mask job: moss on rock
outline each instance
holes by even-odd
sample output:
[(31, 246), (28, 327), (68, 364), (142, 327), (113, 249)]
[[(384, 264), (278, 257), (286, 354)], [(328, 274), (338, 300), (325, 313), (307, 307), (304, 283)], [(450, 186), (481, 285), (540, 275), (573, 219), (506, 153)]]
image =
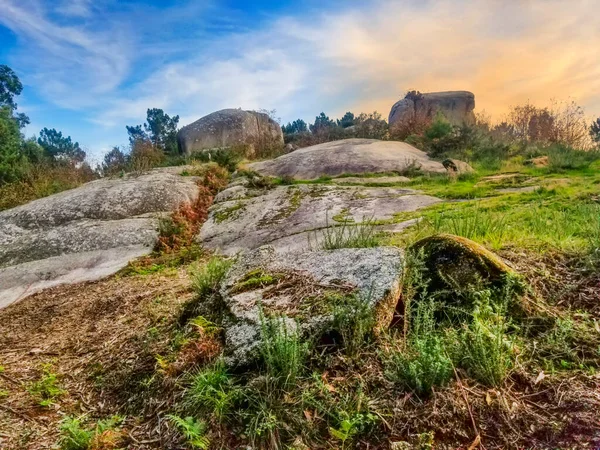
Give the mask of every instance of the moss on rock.
[(437, 290), (464, 288), (484, 284), (501, 285), (506, 275), (515, 275), (514, 271), (499, 257), (479, 244), (463, 237), (447, 234), (441, 234), (427, 237), (413, 244), (410, 250), (421, 255), (430, 280), (430, 289)]

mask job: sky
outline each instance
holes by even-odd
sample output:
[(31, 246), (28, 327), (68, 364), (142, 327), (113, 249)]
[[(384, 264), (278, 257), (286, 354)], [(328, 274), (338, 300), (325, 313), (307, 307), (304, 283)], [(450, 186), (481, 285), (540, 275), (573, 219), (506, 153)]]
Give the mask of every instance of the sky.
[(341, 117), (345, 111), (370, 112), (377, 110), (386, 118), (392, 105), (410, 88), (422, 91), (469, 90), (476, 95), (476, 108), (499, 120), (511, 105), (530, 102), (539, 106), (549, 105), (551, 99), (578, 101), (590, 116), (600, 116), (600, 0), (298, 0), (226, 1), (46, 0), (0, 0), (0, 64), (11, 66), (25, 86), (18, 100), (19, 110), (31, 116), (26, 135), (37, 134), (42, 127), (56, 128), (80, 143), (94, 161), (114, 145), (127, 145), (126, 125), (143, 124), (147, 108), (163, 108), (167, 114), (180, 116), (180, 125), (186, 125), (211, 112), (225, 108), (276, 110), (283, 123), (299, 118), (311, 122), (322, 110), (331, 117)]

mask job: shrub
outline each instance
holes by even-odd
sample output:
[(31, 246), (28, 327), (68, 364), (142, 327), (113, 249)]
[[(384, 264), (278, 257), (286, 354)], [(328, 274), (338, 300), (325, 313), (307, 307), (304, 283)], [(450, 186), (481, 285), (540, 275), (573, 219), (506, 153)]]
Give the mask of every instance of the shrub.
[(600, 151), (596, 150), (590, 150), (586, 151), (580, 150), (576, 150), (566, 145), (560, 144), (550, 146), (547, 150), (549, 169), (552, 170), (577, 169), (584, 169), (589, 167), (591, 163), (600, 159)]
[(435, 319), (435, 304), (433, 300), (429, 299), (420, 301), (416, 306), (416, 314), (405, 346), (394, 349), (385, 356), (386, 375), (389, 379), (422, 396), (427, 396), (433, 391), (434, 387), (446, 385), (451, 379), (453, 374), (452, 360), (448, 354), (445, 336), (436, 328)]
[(65, 392), (59, 385), (58, 375), (52, 371), (52, 365), (48, 363), (42, 365), (42, 373), (41, 378), (37, 381), (30, 383), (27, 387), (28, 392), (38, 401), (41, 406), (48, 406), (52, 404), (55, 399), (63, 395)]
[(460, 343), (460, 355), (458, 359), (459, 364), (476, 380), (490, 386), (498, 386), (502, 384), (509, 373), (514, 363), (513, 351), (514, 343), (507, 337), (508, 323), (505, 314), (509, 299), (493, 300), (491, 291), (486, 290), (472, 293), (477, 297), (472, 315), (472, 321), (461, 330), (458, 335)]
[(232, 149), (226, 148), (228, 149), (218, 149), (202, 151), (194, 154), (193, 158), (203, 162), (214, 162), (232, 173), (236, 171), (238, 165), (241, 160), (241, 156), (240, 150)]

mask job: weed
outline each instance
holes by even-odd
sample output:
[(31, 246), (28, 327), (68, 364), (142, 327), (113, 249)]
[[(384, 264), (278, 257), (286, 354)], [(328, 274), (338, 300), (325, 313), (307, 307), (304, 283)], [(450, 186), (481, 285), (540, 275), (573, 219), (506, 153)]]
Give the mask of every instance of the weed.
[(27, 386), (27, 390), (36, 400), (41, 406), (50, 406), (59, 397), (67, 393), (59, 386), (58, 375), (52, 371), (53, 368), (51, 363), (44, 363), (41, 368), (42, 372), (41, 378), (37, 381), (31, 383)]
[(348, 220), (344, 220), (340, 225), (330, 226), (327, 220), (327, 228), (324, 229), (322, 241), (320, 245), (321, 249), (328, 250), (344, 248), (365, 248), (376, 247), (380, 245), (380, 240), (377, 234), (376, 225), (374, 219), (363, 218), (362, 222), (357, 224), (353, 224)]
[(375, 320), (374, 309), (371, 300), (371, 293), (365, 295), (353, 294), (341, 297), (335, 303), (333, 314), (333, 329), (340, 334), (345, 351), (347, 355), (353, 358), (357, 356), (364, 345), (368, 337), (373, 331)]
[(391, 380), (405, 388), (413, 391), (421, 396), (428, 396), (436, 386), (444, 386), (451, 380), (453, 372), (452, 362), (447, 352), (445, 336), (436, 327), (435, 319), (436, 305), (432, 299), (423, 299), (417, 303), (412, 327), (404, 346), (396, 346), (384, 356), (387, 377)]
[(191, 275), (193, 286), (200, 298), (204, 298), (216, 292), (219, 284), (232, 264), (232, 261), (218, 256), (214, 256), (209, 259), (207, 263), (199, 268), (197, 266)]
[(68, 416), (61, 422), (59, 445), (62, 450), (71, 450), (114, 449), (118, 448), (122, 438), (122, 433), (118, 426), (123, 422), (123, 418), (118, 416), (114, 416), (109, 419), (99, 421), (92, 427), (84, 427), (82, 424), (82, 419)]
[(283, 386), (287, 386), (292, 385), (300, 374), (304, 367), (304, 363), (309, 351), (309, 347), (308, 343), (302, 341), (300, 334), (299, 325), (284, 316), (280, 317), (265, 317), (261, 309), (261, 339), (260, 352), (264, 362), (268, 374), (272, 377), (279, 380)]
[(205, 423), (190, 416), (184, 418), (174, 415), (168, 415), (168, 417), (171, 421), (183, 435), (187, 444), (193, 448), (204, 450), (208, 449), (210, 445), (210, 441), (206, 434), (207, 428)]
[(487, 290), (472, 293), (476, 297), (475, 306), (472, 313), (472, 321), (459, 332), (458, 337), (460, 344), (460, 356), (457, 362), (475, 379), (489, 386), (500, 386), (508, 375), (514, 363), (514, 342), (506, 336), (509, 324), (505, 316), (507, 303), (492, 299), (492, 291)]
[(213, 415), (218, 421), (223, 421), (232, 411), (236, 403), (240, 397), (240, 390), (234, 386), (233, 380), (229, 374), (223, 362), (219, 360), (212, 366), (204, 369), (192, 375), (191, 381), (185, 392), (185, 401), (186, 405), (190, 410), (199, 411), (206, 411)]
[(261, 269), (257, 269), (251, 271), (244, 275), (240, 280), (233, 288), (233, 292), (237, 293), (258, 288), (262, 288), (278, 282), (281, 278), (283, 274), (277, 274), (279, 273), (272, 274), (268, 273)]
[(367, 429), (377, 422), (377, 416), (371, 413), (359, 413), (355, 412), (351, 414), (345, 411), (341, 411), (339, 414), (339, 424), (336, 428), (330, 426), (329, 431), (331, 436), (341, 441), (342, 449), (347, 448), (346, 444), (351, 442), (353, 438), (354, 438), (362, 433)]

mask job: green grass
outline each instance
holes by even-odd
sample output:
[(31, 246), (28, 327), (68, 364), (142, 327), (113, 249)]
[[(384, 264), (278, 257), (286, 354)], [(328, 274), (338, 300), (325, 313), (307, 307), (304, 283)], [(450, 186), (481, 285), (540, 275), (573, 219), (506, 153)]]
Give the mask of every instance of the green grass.
[[(340, 225), (329, 226), (323, 230), (323, 235), (320, 244), (320, 248), (324, 250), (330, 250), (344, 248), (365, 248), (376, 247), (380, 245), (381, 241), (377, 231), (374, 219), (364, 218), (362, 222), (357, 224), (352, 223), (348, 220), (344, 220)], [(315, 240), (319, 239), (315, 235)]]
[(218, 360), (215, 364), (199, 371), (191, 375), (191, 379), (184, 395), (184, 399), (187, 410), (197, 413), (200, 412), (207, 413), (213, 416), (217, 421), (222, 422), (231, 414), (236, 404), (240, 397), (240, 391), (235, 385), (233, 379), (227, 370), (222, 360)]
[(294, 323), (288, 318), (284, 316), (278, 317), (265, 317), (261, 312), (261, 335), (260, 352), (268, 374), (273, 378), (280, 380), (283, 386), (288, 386), (294, 383), (296, 379), (303, 371), (305, 362), (309, 351), (309, 347), (308, 343), (303, 341), (301, 337), (298, 323)]
[(369, 336), (373, 333), (373, 329), (376, 323), (375, 319), (374, 310), (371, 300), (370, 295), (364, 295), (352, 294), (338, 298), (334, 306), (333, 313), (333, 329), (340, 334), (342, 345), (345, 352), (350, 358), (355, 358), (364, 347)]
[(192, 282), (193, 286), (199, 297), (203, 298), (217, 291), (219, 284), (232, 264), (232, 261), (218, 256), (212, 256), (205, 265), (193, 268), (191, 274)]

